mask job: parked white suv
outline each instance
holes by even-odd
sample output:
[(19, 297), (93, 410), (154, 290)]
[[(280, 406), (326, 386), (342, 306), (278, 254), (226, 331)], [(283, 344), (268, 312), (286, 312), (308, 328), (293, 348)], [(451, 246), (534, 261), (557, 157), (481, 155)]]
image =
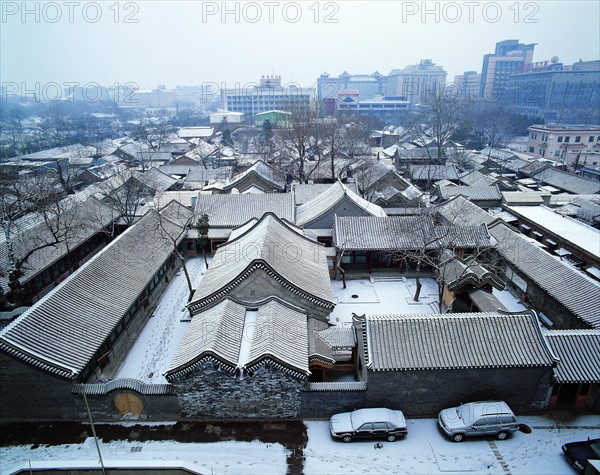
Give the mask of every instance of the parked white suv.
[(442, 410), (438, 416), (438, 422), (443, 431), (455, 442), (461, 442), (467, 436), (494, 435), (500, 440), (505, 440), (510, 433), (518, 430), (519, 425), (516, 417), (513, 412), (504, 401), (482, 401), (478, 402), (465, 403), (459, 406)]

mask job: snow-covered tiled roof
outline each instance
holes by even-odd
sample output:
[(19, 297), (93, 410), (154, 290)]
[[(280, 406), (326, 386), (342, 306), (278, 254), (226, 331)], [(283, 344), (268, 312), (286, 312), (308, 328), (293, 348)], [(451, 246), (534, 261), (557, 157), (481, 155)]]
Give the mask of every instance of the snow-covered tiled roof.
[(531, 192), (512, 191), (508, 192), (501, 192), (504, 202), (509, 205), (536, 205), (544, 203), (544, 196), (549, 196), (549, 193)]
[[(292, 183), (292, 189), (294, 193), (295, 203), (297, 206), (305, 203), (309, 201), (318, 195), (328, 190), (331, 186), (331, 184), (322, 183), (314, 184), (308, 184)], [(358, 193), (356, 183), (349, 183), (345, 185), (354, 193)]]
[(554, 354), (559, 358), (559, 362), (554, 371), (556, 381), (560, 383), (600, 383), (600, 330), (553, 330), (551, 331), (546, 331), (545, 335)]
[[(170, 379), (194, 370), (196, 366), (207, 359), (216, 360), (231, 372), (239, 370), (251, 371), (267, 361), (272, 362), (301, 375), (308, 375), (308, 348), (306, 315), (280, 302), (276, 299), (271, 299), (258, 305), (252, 310), (257, 312), (253, 332), (243, 330), (248, 306), (230, 299), (224, 299), (216, 305), (194, 315), (170, 368), (165, 374)], [(249, 347), (244, 361), (239, 361), (245, 344)]]
[(543, 337), (536, 315), (532, 312), (517, 314), (507, 314), (495, 312), (491, 313), (473, 313), (410, 315), (389, 315), (375, 316), (357, 317), (359, 323), (366, 326), (368, 357), (367, 367), (374, 371), (451, 369), (553, 366), (555, 360)]
[(153, 167), (148, 170), (142, 173), (136, 173), (135, 177), (142, 183), (152, 189), (158, 192), (163, 192), (170, 188), (176, 183), (177, 183), (177, 179), (170, 176), (164, 173), (157, 168)]
[(338, 249), (349, 250), (414, 250), (423, 248), (436, 249), (447, 247), (458, 248), (488, 248), (495, 245), (495, 240), (491, 238), (485, 225), (471, 226), (467, 225), (445, 226), (434, 224), (430, 216), (350, 217), (342, 217), (336, 216), (334, 226), (334, 244)]
[(494, 178), (484, 174), (476, 170), (471, 170), (460, 174), (459, 179), (460, 183), (464, 185), (471, 186), (491, 186), (497, 183), (498, 180)]
[(165, 218), (161, 221), (156, 211), (150, 210), (135, 224), (80, 268), (66, 280), (0, 332), (0, 349), (33, 365), (66, 378), (74, 379), (88, 364), (173, 251), (173, 243), (169, 235), (179, 242), (183, 237), (181, 228)]
[(213, 127), (201, 126), (197, 127), (181, 127), (178, 133), (178, 136), (183, 139), (202, 138), (208, 138), (212, 136), (214, 131)]
[(329, 186), (329, 189), (318, 195), (309, 201), (297, 207), (296, 212), (296, 224), (300, 225), (304, 225), (313, 221), (334, 208), (336, 204), (346, 197), (365, 211), (369, 215), (382, 217), (386, 216), (382, 208), (360, 197), (339, 181)]
[(329, 308), (334, 306), (328, 268), (323, 246), (303, 236), (272, 214), (268, 212), (253, 226), (243, 234), (219, 247), (203, 279), (202, 284), (196, 291), (189, 305), (194, 310), (214, 302), (221, 298), (242, 282), (254, 270), (260, 268), (273, 277), (276, 281), (322, 306)]
[(441, 256), (440, 275), (449, 290), (454, 290), (461, 287), (467, 283), (474, 287), (481, 287), (485, 285), (489, 285), (502, 291), (506, 285), (496, 275), (485, 268), (472, 256), (464, 260), (459, 259), (451, 250), (445, 250)]
[(600, 193), (600, 182), (592, 179), (585, 178), (567, 173), (553, 168), (549, 168), (532, 175), (532, 177), (544, 184), (550, 185), (565, 191), (576, 194), (596, 194)]
[(410, 175), (413, 180), (419, 180), (436, 181), (446, 179), (452, 181), (458, 181), (459, 177), (458, 172), (455, 165), (451, 164), (445, 165), (410, 165)]
[(293, 195), (289, 193), (268, 193), (266, 194), (223, 194), (199, 195), (197, 201), (195, 210), (197, 215), (208, 214), (210, 227), (234, 227), (242, 225), (253, 218), (261, 218), (265, 213), (270, 212), (283, 219), (294, 222), (294, 210)]
[(286, 179), (284, 174), (280, 171), (272, 167), (261, 160), (259, 160), (248, 169), (245, 171), (235, 176), (224, 186), (223, 190), (230, 190), (237, 187), (240, 191), (244, 191), (240, 187), (244, 180), (254, 177), (258, 180), (264, 182), (268, 188), (262, 191), (271, 192), (270, 188), (274, 188), (283, 191), (286, 185)]
[(597, 302), (600, 295), (600, 283), (592, 280), (529, 241), (526, 237), (513, 231), (503, 223), (498, 222), (489, 225), (489, 232), (498, 242), (497, 248), (502, 257), (539, 286), (552, 297), (572, 312), (584, 322), (595, 328), (600, 328), (600, 307)]
[(505, 206), (506, 210), (512, 214), (520, 218), (535, 224), (538, 228), (542, 229), (568, 243), (572, 246), (592, 256), (600, 257), (600, 230), (596, 229), (577, 220), (557, 213), (553, 210), (545, 206)]
[(445, 200), (457, 195), (461, 195), (472, 201), (498, 201), (499, 204), (502, 199), (502, 195), (496, 185), (490, 186), (468, 186), (462, 185), (460, 186), (447, 186), (438, 188), (438, 192), (441, 198)]
[[(49, 212), (49, 226), (45, 221), (43, 216), (39, 214), (30, 214), (21, 219), (11, 223), (11, 235), (13, 250), (16, 259), (21, 259), (32, 250), (38, 248), (27, 260), (22, 269), (21, 282), (25, 282), (57, 261), (99, 232), (117, 217), (115, 212), (106, 204), (92, 196), (87, 198), (78, 194), (61, 201), (60, 205), (53, 211)], [(9, 269), (9, 255), (5, 233), (0, 233), (0, 269)], [(0, 284), (4, 290), (8, 291), (8, 277), (6, 272), (0, 272)], [(57, 237), (61, 241), (57, 244), (49, 245), (55, 242)], [(85, 201), (79, 201), (82, 197)]]

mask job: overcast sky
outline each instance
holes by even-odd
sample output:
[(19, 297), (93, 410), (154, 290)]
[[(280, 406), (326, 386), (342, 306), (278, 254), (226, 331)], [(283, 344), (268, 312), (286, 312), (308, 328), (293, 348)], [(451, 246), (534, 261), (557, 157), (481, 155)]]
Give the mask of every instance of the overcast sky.
[(525, 43), (537, 43), (533, 61), (543, 61), (557, 55), (563, 63), (600, 59), (599, 1), (468, 1), (460, 2), (340, 1), (297, 1), (218, 2), (182, 1), (89, 2), (85, 1), (27, 2), (28, 13), (24, 11), (23, 2), (1, 0), (0, 79), (3, 83), (15, 82), (32, 88), (37, 83), (98, 83), (104, 85), (135, 83), (141, 88), (152, 88), (161, 83), (169, 87), (213, 82), (231, 87), (258, 80), (262, 74), (280, 74), (284, 83), (295, 82), (311, 87), (322, 72), (337, 76), (345, 70), (352, 74), (379, 72), (383, 74), (429, 57), (448, 72), (448, 81), (466, 70), (481, 70), (483, 54), (493, 52), (496, 41), (517, 39)]

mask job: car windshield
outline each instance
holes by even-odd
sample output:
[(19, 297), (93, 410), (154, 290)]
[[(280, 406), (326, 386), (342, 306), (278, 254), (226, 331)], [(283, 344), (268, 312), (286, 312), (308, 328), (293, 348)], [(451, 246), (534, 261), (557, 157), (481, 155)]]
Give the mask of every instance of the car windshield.
[(470, 406), (466, 405), (462, 405), (462, 406), (457, 407), (457, 414), (463, 421), (465, 425), (471, 425), (472, 423), (472, 409)]
[(595, 442), (590, 444), (591, 449), (599, 456), (600, 456), (600, 440), (599, 442)]

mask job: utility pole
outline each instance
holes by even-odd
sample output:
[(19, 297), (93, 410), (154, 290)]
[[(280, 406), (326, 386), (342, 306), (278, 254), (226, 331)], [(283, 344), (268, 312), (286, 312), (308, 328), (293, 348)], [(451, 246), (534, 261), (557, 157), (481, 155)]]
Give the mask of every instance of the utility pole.
[(106, 475), (106, 473), (97, 437), (94, 424), (85, 391), (83, 388), (83, 396), (91, 426), (92, 431), (100, 462), (101, 468), (103, 475)]

